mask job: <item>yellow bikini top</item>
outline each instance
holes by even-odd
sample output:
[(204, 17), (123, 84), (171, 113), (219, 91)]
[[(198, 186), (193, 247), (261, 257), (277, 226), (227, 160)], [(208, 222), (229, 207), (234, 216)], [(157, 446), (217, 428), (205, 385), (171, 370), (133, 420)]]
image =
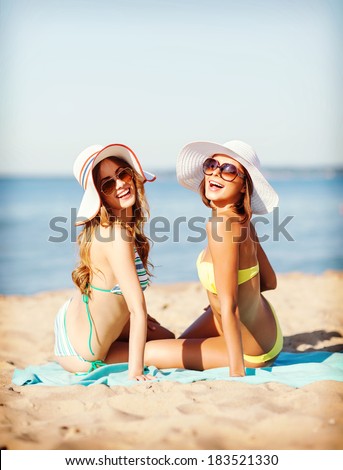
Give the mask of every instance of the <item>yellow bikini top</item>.
[[(196, 262), (198, 274), (199, 279), (204, 288), (213, 293), (217, 295), (217, 289), (216, 289), (214, 273), (213, 264), (210, 262), (202, 261), (204, 250), (199, 253), (199, 255)], [(259, 263), (257, 265), (249, 268), (238, 270), (238, 285), (242, 284), (256, 276), (259, 272)]]

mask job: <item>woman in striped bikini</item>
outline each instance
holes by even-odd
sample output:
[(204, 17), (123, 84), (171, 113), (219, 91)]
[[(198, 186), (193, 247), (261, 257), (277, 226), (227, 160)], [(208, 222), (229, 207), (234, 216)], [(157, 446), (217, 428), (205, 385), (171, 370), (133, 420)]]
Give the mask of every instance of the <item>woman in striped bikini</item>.
[(144, 183), (155, 181), (155, 176), (143, 170), (138, 159), (132, 150), (123, 144), (112, 144), (104, 147), (97, 145), (86, 148), (77, 158), (74, 165), (74, 174), (85, 191), (78, 213), (76, 225), (84, 226), (78, 238), (80, 253), (80, 262), (72, 274), (73, 281), (78, 288), (74, 296), (65, 303), (58, 312), (55, 322), (55, 357), (62, 367), (71, 372), (78, 373), (87, 373), (107, 363), (128, 362), (129, 378), (141, 381), (152, 378), (144, 374), (144, 351), (146, 341), (153, 339), (165, 339), (174, 337), (173, 333), (163, 327), (148, 315), (143, 292), (149, 284), (149, 242), (143, 230), (145, 218), (148, 214), (148, 206), (145, 195)]

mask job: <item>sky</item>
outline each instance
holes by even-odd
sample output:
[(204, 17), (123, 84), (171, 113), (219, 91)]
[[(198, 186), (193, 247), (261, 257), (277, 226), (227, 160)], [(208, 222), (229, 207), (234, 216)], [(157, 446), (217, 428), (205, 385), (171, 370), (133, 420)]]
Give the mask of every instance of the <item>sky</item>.
[(134, 150), (147, 170), (174, 169), (178, 153), (185, 144), (197, 140), (222, 143), (234, 139), (244, 140), (256, 149), (263, 166), (293, 168), (343, 165), (343, 88), (343, 2), (338, 0), (58, 0), (0, 0), (0, 176), (19, 176), (71, 175), (74, 160), (83, 149), (92, 144), (124, 143)]

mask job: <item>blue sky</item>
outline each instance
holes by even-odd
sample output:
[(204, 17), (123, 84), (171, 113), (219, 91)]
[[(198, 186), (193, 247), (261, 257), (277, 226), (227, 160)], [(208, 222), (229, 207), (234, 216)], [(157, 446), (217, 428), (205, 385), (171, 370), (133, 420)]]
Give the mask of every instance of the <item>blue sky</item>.
[(342, 103), (343, 63), (343, 2), (339, 0), (140, 0), (0, 0), (0, 68), (1, 72), (0, 141), (0, 173), (4, 175), (71, 175), (73, 162), (79, 152), (90, 144), (125, 143), (133, 148), (147, 169), (175, 168), (176, 156), (184, 144), (195, 140), (222, 142), (233, 139), (245, 140), (257, 150), (263, 166), (317, 166), (342, 164), (343, 116)]

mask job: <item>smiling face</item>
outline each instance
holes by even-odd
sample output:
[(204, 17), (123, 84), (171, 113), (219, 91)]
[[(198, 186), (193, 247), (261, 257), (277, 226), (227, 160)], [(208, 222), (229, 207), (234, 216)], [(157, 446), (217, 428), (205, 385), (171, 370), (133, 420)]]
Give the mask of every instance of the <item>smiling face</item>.
[[(106, 208), (110, 209), (111, 213), (116, 216), (132, 216), (132, 209), (136, 201), (136, 191), (134, 179), (127, 181), (127, 178), (120, 179), (120, 173), (122, 169), (129, 168), (129, 165), (123, 161), (117, 158), (110, 158), (105, 159), (98, 164), (96, 168), (97, 169), (95, 181), (97, 189)], [(101, 190), (104, 184), (112, 178), (115, 178), (115, 185), (113, 191), (109, 194), (105, 194)]]
[[(221, 176), (219, 167), (213, 171), (212, 175), (205, 175), (205, 197), (212, 202), (212, 206), (223, 208), (232, 204), (235, 204), (241, 200), (242, 196), (245, 192), (245, 180), (238, 175), (233, 181), (226, 181)], [(245, 174), (244, 168), (235, 160), (230, 157), (221, 154), (217, 154), (212, 157), (221, 165), (225, 163), (230, 163), (236, 166), (239, 172)]]

